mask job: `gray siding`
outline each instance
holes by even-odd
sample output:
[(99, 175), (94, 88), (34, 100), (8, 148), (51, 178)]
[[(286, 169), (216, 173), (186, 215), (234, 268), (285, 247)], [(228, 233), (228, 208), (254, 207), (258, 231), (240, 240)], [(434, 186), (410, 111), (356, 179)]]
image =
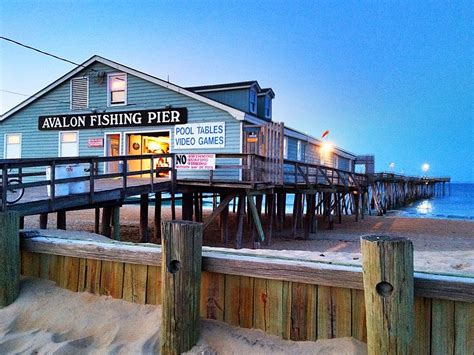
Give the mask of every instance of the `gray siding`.
[[(75, 77), (89, 75), (89, 109), (96, 109), (101, 113), (104, 109), (108, 112), (145, 109), (152, 108), (163, 108), (168, 105), (175, 107), (186, 107), (188, 111), (188, 123), (216, 121), (225, 122), (226, 126), (226, 147), (221, 149), (205, 150), (209, 153), (237, 153), (241, 152), (240, 131), (240, 123), (226, 112), (186, 96), (134, 76), (127, 75), (128, 87), (126, 106), (107, 107), (107, 79), (100, 83), (95, 80), (96, 72), (86, 69)], [(22, 133), (22, 158), (51, 157), (58, 157), (59, 141), (59, 131), (39, 131), (37, 127), (38, 123), (38, 115), (69, 114), (91, 111), (70, 111), (70, 81), (68, 80), (40, 98), (25, 107), (0, 123), (0, 158), (4, 156), (4, 137), (6, 133)], [(103, 138), (105, 132), (161, 131), (170, 131), (171, 141), (173, 143), (173, 126), (160, 126), (155, 129), (151, 127), (141, 128), (115, 128), (84, 130), (79, 130), (79, 156), (104, 155), (104, 148), (87, 148), (88, 138)], [(117, 70), (99, 63), (97, 63), (91, 67), (97, 71), (103, 71), (107, 73), (117, 72)], [(238, 178), (238, 172), (234, 171), (226, 173), (226, 178)], [(203, 152), (203, 150), (192, 150), (191, 153)], [(169, 151), (174, 152), (172, 143)], [(122, 146), (121, 152), (125, 151)], [(125, 139), (122, 139), (123, 146)]]
[[(246, 112), (249, 112), (249, 107), (250, 101), (249, 97), (250, 93), (249, 94), (250, 89), (242, 89), (238, 90), (221, 91), (198, 93), (203, 96), (204, 96)], [(256, 104), (259, 105), (258, 99)], [(256, 109), (258, 110), (258, 105)]]

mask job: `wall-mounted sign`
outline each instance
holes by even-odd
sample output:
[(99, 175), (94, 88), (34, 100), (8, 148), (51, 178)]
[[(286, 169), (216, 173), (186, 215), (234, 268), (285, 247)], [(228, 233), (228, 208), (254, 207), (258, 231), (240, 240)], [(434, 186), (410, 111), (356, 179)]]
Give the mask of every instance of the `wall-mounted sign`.
[(180, 125), (176, 125), (174, 128), (174, 149), (194, 149), (217, 148), (225, 148), (225, 122), (206, 122), (204, 123), (199, 123)]
[(125, 127), (159, 126), (172, 125), (179, 125), (187, 123), (187, 108), (171, 108), (169, 109), (155, 109), (136, 111), (110, 112), (102, 113), (93, 113), (69, 115), (59, 115), (39, 116), (38, 125), (38, 130), (69, 130), (92, 129), (102, 128)]
[(104, 142), (103, 138), (89, 138), (87, 142), (88, 148), (101, 148), (104, 146)]
[(248, 136), (247, 137), (247, 142), (252, 143), (256, 143), (258, 141), (258, 137), (257, 132), (249, 132)]
[(176, 169), (181, 170), (215, 170), (215, 154), (175, 154), (175, 165)]

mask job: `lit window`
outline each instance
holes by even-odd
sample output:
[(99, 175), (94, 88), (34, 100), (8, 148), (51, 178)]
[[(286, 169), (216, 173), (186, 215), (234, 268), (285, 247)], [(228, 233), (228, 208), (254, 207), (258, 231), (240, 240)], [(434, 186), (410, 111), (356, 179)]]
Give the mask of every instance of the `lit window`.
[(108, 76), (108, 101), (109, 105), (125, 105), (127, 102), (127, 78), (126, 74), (112, 74)]
[(251, 89), (250, 92), (250, 103), (249, 108), (251, 113), (256, 113), (257, 107), (257, 94), (255, 90), (253, 89)]
[(283, 149), (284, 159), (287, 159), (288, 157), (288, 137), (284, 137), (283, 145)]
[(265, 98), (265, 118), (271, 118), (272, 105), (272, 101), (270, 96), (268, 95), (266, 95)]
[(16, 159), (21, 158), (21, 134), (6, 134), (5, 137), (5, 158), (8, 159)]
[(60, 145), (59, 156), (62, 157), (66, 157), (77, 156), (79, 155), (78, 132), (60, 132)]

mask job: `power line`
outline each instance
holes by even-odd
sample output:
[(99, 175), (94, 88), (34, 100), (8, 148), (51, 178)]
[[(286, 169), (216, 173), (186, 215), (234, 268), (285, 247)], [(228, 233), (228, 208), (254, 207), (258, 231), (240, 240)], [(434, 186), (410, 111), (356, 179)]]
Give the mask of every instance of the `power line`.
[[(10, 42), (23, 47), (54, 58), (68, 63), (71, 64), (85, 68), (87, 68), (83, 65), (67, 59), (48, 52), (39, 49), (22, 43), (13, 39), (2, 36), (0, 36), (0, 39)], [(97, 72), (97, 71), (93, 69), (89, 69), (92, 71)]]
[[(8, 90), (0, 89), (0, 92), (3, 92), (12, 94), (26, 97), (30, 97), (34, 95), (30, 95), (13, 91)], [(70, 105), (70, 102), (63, 101), (50, 98), (43, 98), (44, 100), (49, 101), (61, 103)]]

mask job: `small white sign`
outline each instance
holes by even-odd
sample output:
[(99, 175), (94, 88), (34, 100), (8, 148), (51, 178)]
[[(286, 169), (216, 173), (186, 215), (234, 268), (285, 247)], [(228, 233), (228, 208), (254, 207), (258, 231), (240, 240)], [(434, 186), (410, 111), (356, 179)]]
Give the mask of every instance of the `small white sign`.
[(204, 123), (198, 123), (179, 125), (174, 126), (174, 150), (187, 149), (225, 148), (225, 122), (206, 122)]
[(175, 168), (179, 170), (215, 170), (215, 154), (175, 154)]

